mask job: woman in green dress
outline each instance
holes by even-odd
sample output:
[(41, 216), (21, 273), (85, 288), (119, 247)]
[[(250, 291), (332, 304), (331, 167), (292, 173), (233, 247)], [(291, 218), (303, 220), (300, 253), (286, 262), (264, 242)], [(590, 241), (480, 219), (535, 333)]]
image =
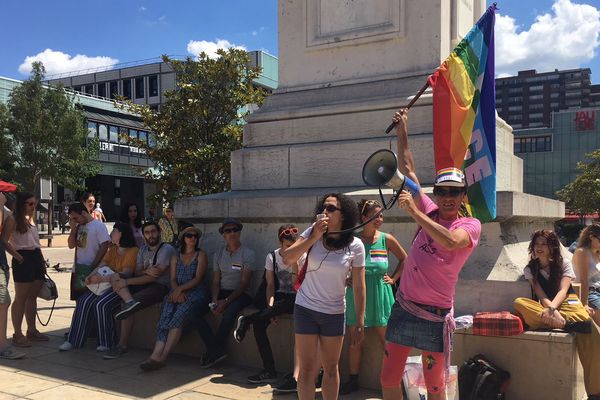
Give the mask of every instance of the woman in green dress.
[[(365, 245), (366, 264), (365, 262), (366, 293), (365, 328), (373, 328), (377, 334), (383, 347), (385, 343), (385, 334), (387, 323), (394, 301), (394, 296), (392, 288), (400, 278), (404, 261), (408, 255), (393, 235), (379, 231), (384, 219), (382, 214), (365, 226), (361, 234), (361, 239)], [(362, 344), (349, 346), (349, 362), (350, 380), (340, 386), (340, 394), (347, 394), (359, 389), (358, 378), (360, 366)], [(346, 290), (346, 302), (347, 308), (346, 313), (347, 335), (353, 336), (356, 323), (353, 290)], [(364, 222), (383, 209), (379, 201), (362, 199), (358, 204), (362, 221)], [(390, 252), (398, 259), (398, 263), (392, 274), (388, 276), (388, 256)]]

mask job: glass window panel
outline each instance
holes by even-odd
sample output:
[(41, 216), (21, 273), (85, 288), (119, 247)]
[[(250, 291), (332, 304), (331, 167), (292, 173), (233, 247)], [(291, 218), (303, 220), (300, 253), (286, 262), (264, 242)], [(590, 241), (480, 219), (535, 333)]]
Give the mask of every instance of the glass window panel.
[(152, 148), (156, 147), (156, 139), (154, 134), (150, 133), (148, 133), (148, 145), (151, 149)]
[(136, 99), (144, 98), (145, 97), (144, 92), (144, 78), (140, 77), (135, 79), (135, 95)]
[(131, 83), (131, 79), (126, 79), (122, 81), (123, 87), (123, 96), (129, 99), (132, 99), (132, 95), (131, 90), (132, 86)]
[(99, 124), (98, 127), (98, 133), (99, 139), (104, 141), (108, 141), (108, 129), (107, 125), (101, 124)]
[(139, 140), (143, 142), (146, 142), (147, 140), (147, 132), (143, 131), (139, 131)]
[(97, 123), (95, 122), (89, 122), (87, 123), (88, 133), (88, 138), (95, 138), (97, 134)]
[(106, 97), (106, 83), (99, 83), (98, 86), (97, 91), (97, 95), (100, 97)]
[(129, 136), (129, 131), (127, 128), (123, 127), (119, 127), (119, 141), (123, 143), (127, 143), (125, 137)]
[(133, 129), (130, 129), (129, 132), (129, 136), (134, 139), (137, 139), (138, 137), (138, 131)]
[(117, 143), (118, 143), (118, 128), (115, 126), (110, 126), (110, 137), (109, 135), (110, 142)]
[(158, 77), (157, 75), (153, 75), (149, 77), (149, 96), (154, 97), (154, 96), (158, 96)]
[(85, 88), (85, 93), (88, 94), (93, 95), (93, 85), (86, 85)]
[(114, 81), (109, 83), (109, 97), (112, 99), (118, 96), (118, 82)]

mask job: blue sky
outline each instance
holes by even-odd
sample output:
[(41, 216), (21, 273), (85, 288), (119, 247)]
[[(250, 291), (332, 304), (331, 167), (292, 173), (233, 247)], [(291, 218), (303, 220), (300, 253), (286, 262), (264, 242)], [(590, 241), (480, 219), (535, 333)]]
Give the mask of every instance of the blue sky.
[[(162, 54), (187, 55), (201, 49), (212, 51), (218, 46), (240, 46), (250, 50), (262, 49), (277, 56), (277, 0), (205, 0), (201, 1), (91, 0), (58, 0), (54, 2), (34, 0), (26, 2), (3, 1), (0, 35), (3, 39), (0, 49), (0, 76), (22, 79), (27, 77), (29, 61), (43, 59), (49, 74), (85, 69), (99, 65), (129, 62), (157, 57)], [(592, 81), (600, 83), (599, 35), (600, 31), (600, 0), (498, 0), (499, 11), (496, 27), (497, 61), (497, 74), (502, 75), (513, 74), (520, 69), (536, 68), (540, 71), (556, 68), (592, 67)], [(425, 5), (428, 0), (419, 0)]]

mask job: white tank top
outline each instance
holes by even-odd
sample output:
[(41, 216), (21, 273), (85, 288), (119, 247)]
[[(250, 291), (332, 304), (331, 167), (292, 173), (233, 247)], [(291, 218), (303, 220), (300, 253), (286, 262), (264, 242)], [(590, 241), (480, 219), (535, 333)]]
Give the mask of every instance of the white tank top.
[(600, 288), (600, 263), (596, 263), (594, 255), (588, 250), (587, 252), (589, 256), (588, 271), (588, 283), (589, 287)]
[(41, 247), (39, 239), (39, 234), (36, 226), (30, 225), (26, 233), (21, 233), (16, 230), (13, 232), (9, 241), (16, 250), (33, 250)]

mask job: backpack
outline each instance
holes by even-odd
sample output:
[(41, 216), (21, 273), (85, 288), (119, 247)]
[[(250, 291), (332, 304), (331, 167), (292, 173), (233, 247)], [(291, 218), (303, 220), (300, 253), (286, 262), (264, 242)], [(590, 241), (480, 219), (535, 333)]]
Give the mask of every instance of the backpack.
[[(261, 310), (267, 308), (266, 295), (267, 284), (266, 275), (266, 269), (265, 269), (261, 283), (256, 293), (254, 300), (254, 306)], [(275, 293), (279, 288), (279, 280), (277, 275), (278, 271), (278, 266), (277, 264), (275, 251), (271, 251), (270, 254), (272, 258), (273, 262), (274, 282), (274, 287)]]
[(494, 365), (482, 355), (479, 354), (465, 361), (458, 374), (459, 400), (504, 400), (506, 391), (510, 382), (510, 373)]

